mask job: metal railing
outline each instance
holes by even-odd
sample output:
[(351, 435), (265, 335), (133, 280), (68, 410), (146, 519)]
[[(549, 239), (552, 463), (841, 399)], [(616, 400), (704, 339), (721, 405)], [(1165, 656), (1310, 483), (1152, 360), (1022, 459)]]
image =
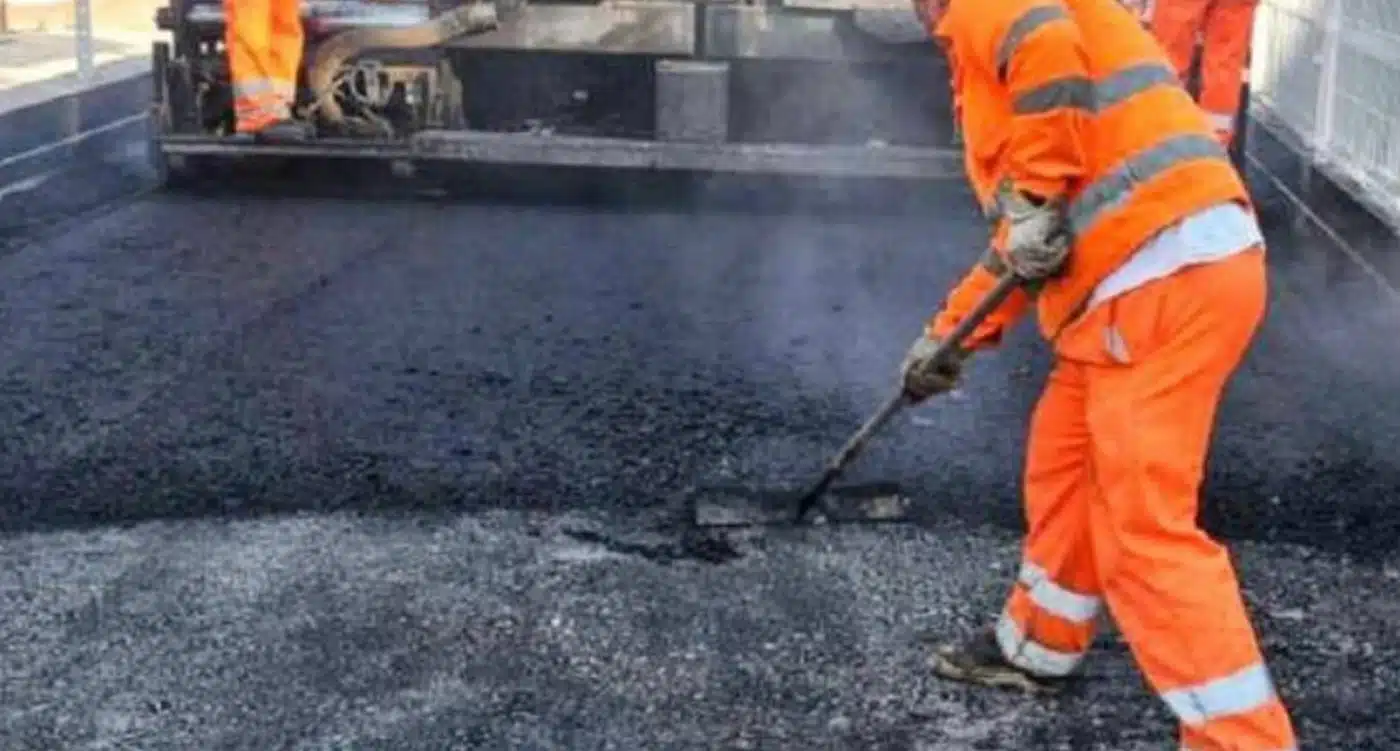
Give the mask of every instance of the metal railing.
[(154, 9), (161, 0), (150, 0), (150, 12), (138, 11), (143, 17), (133, 19), (133, 9), (147, 0), (2, 0), (5, 30), (0, 38), (0, 188), (32, 173), (55, 169), (60, 163), (119, 130), (137, 126), (148, 105), (149, 84), (140, 83), (149, 67)]
[(1400, 226), (1400, 3), (1395, 0), (1262, 0), (1256, 22), (1251, 82), (1255, 118), (1309, 157), (1313, 165), (1395, 226)]

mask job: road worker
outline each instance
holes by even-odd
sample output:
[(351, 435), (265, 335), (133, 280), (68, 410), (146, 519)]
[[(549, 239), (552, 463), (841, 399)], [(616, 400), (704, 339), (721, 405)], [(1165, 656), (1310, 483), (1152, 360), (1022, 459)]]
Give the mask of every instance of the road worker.
[(229, 59), (237, 134), (253, 135), (260, 140), (276, 142), (301, 141), (309, 136), (307, 126), (293, 117), (298, 74), (304, 47), (304, 33), (300, 16), (300, 0), (224, 0), (226, 26), (225, 41)]
[(1162, 45), (1181, 79), (1186, 81), (1198, 44), (1201, 48), (1200, 83), (1198, 101), (1208, 114), (1222, 143), (1231, 146), (1235, 136), (1242, 99), (1242, 88), (1246, 82), (1254, 19), (1259, 0), (1128, 0)]
[[(1150, 686), (1179, 720), (1181, 748), (1196, 751), (1283, 751), (1297, 747), (1291, 722), (1267, 671), (1227, 551), (1197, 525), (1198, 493), (1218, 402), (1261, 322), (1267, 298), (1263, 240), (1243, 183), (1204, 112), (1188, 96), (1158, 44), (1118, 0), (915, 0), (921, 18), (948, 55), (969, 180), (993, 227), (989, 252), (955, 287), (910, 349), (900, 373), (908, 395), (917, 402), (954, 387), (967, 357), (994, 345), (1031, 305), (1057, 359), (1031, 420), (1023, 486), (1028, 528), (1019, 571), (1002, 611), (986, 628), (941, 645), (930, 658), (938, 676), (986, 685), (1055, 689), (1081, 665), (1106, 606)], [(936, 345), (1008, 268), (1028, 283), (980, 326), (956, 357), (934, 359)]]

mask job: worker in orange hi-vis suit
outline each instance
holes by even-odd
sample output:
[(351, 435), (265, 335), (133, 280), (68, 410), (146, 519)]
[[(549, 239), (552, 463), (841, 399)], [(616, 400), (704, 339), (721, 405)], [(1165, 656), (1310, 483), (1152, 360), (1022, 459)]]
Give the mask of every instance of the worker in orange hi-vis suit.
[(1198, 101), (1210, 116), (1217, 135), (1228, 146), (1232, 144), (1242, 100), (1242, 88), (1247, 72), (1254, 20), (1259, 0), (1147, 0), (1141, 15), (1167, 53), (1178, 75), (1184, 80), (1188, 73), (1199, 41), (1201, 48), (1200, 87)]
[(309, 135), (306, 125), (293, 118), (297, 81), (304, 43), (304, 34), (300, 13), (300, 0), (225, 0), (226, 40), (233, 90), (237, 132), (270, 141), (302, 141)]
[[(1197, 525), (1198, 496), (1219, 398), (1259, 327), (1267, 304), (1263, 240), (1243, 183), (1201, 109), (1193, 103), (1156, 41), (1117, 0), (914, 0), (923, 21), (948, 54), (969, 179), (994, 228), (988, 253), (956, 286), (912, 346), (901, 371), (906, 391), (916, 402), (954, 387), (965, 359), (993, 345), (1032, 303), (1057, 359), (1031, 420), (1023, 485), (1028, 528), (1018, 577), (995, 624), (942, 646), (930, 657), (937, 675), (987, 685), (1054, 688), (1077, 670), (1088, 651), (1105, 604), (1153, 691), (1179, 719), (1181, 748), (1193, 751), (1283, 751), (1297, 747), (1291, 722), (1263, 661), (1227, 551)], [(980, 326), (956, 358), (936, 357), (937, 345), (1009, 268), (1028, 283)]]

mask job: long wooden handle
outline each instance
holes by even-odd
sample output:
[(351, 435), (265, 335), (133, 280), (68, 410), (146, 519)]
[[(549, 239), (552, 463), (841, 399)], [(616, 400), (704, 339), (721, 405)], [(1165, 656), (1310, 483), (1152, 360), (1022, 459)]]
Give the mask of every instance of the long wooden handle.
[(1023, 284), (1023, 280), (1010, 272), (999, 278), (995, 286), (964, 316), (947, 336), (941, 341), (933, 359), (943, 358), (950, 351), (961, 348), (969, 336), (998, 308), (1006, 301), (1013, 292)]
[[(803, 497), (799, 507), (799, 519), (803, 516), (861, 453), (872, 437), (876, 434), (896, 415), (912, 402), (902, 388), (891, 397), (864, 423), (831, 460), (818, 483)], [(961, 346), (977, 327), (993, 312), (1022, 284), (1022, 280), (1009, 273), (999, 278), (997, 283), (940, 343), (932, 358), (939, 359)]]

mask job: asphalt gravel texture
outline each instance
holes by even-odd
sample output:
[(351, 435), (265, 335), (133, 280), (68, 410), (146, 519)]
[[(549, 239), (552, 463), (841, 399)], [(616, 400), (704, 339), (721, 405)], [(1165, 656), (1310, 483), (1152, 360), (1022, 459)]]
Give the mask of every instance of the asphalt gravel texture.
[[(942, 684), (929, 674), (917, 633), (960, 634), (992, 617), (1015, 570), (1021, 525), (1017, 491), (1026, 419), (1050, 360), (1030, 326), (973, 365), (965, 389), (898, 421), (853, 471), (851, 482), (897, 482), (916, 503), (910, 525), (707, 533), (690, 529), (687, 504), (706, 483), (770, 486), (806, 480), (885, 394), (905, 345), (982, 243), (982, 224), (961, 187), (938, 188), (915, 212), (706, 206), (704, 189), (676, 204), (598, 206), (281, 194), (133, 194), (114, 202), (83, 199), (93, 183), (64, 177), (2, 203), (29, 218), (0, 226), (0, 451), (0, 749), (1047, 749), (1125, 751), (1172, 748), (1175, 733), (1112, 633), (1104, 636), (1083, 683), (1061, 698), (1039, 699)], [(1400, 574), (1395, 365), (1400, 359), (1397, 298), (1324, 238), (1272, 219), (1273, 311), (1224, 403), (1205, 494), (1207, 524), (1230, 542), (1271, 666), (1308, 749), (1400, 749)]]

